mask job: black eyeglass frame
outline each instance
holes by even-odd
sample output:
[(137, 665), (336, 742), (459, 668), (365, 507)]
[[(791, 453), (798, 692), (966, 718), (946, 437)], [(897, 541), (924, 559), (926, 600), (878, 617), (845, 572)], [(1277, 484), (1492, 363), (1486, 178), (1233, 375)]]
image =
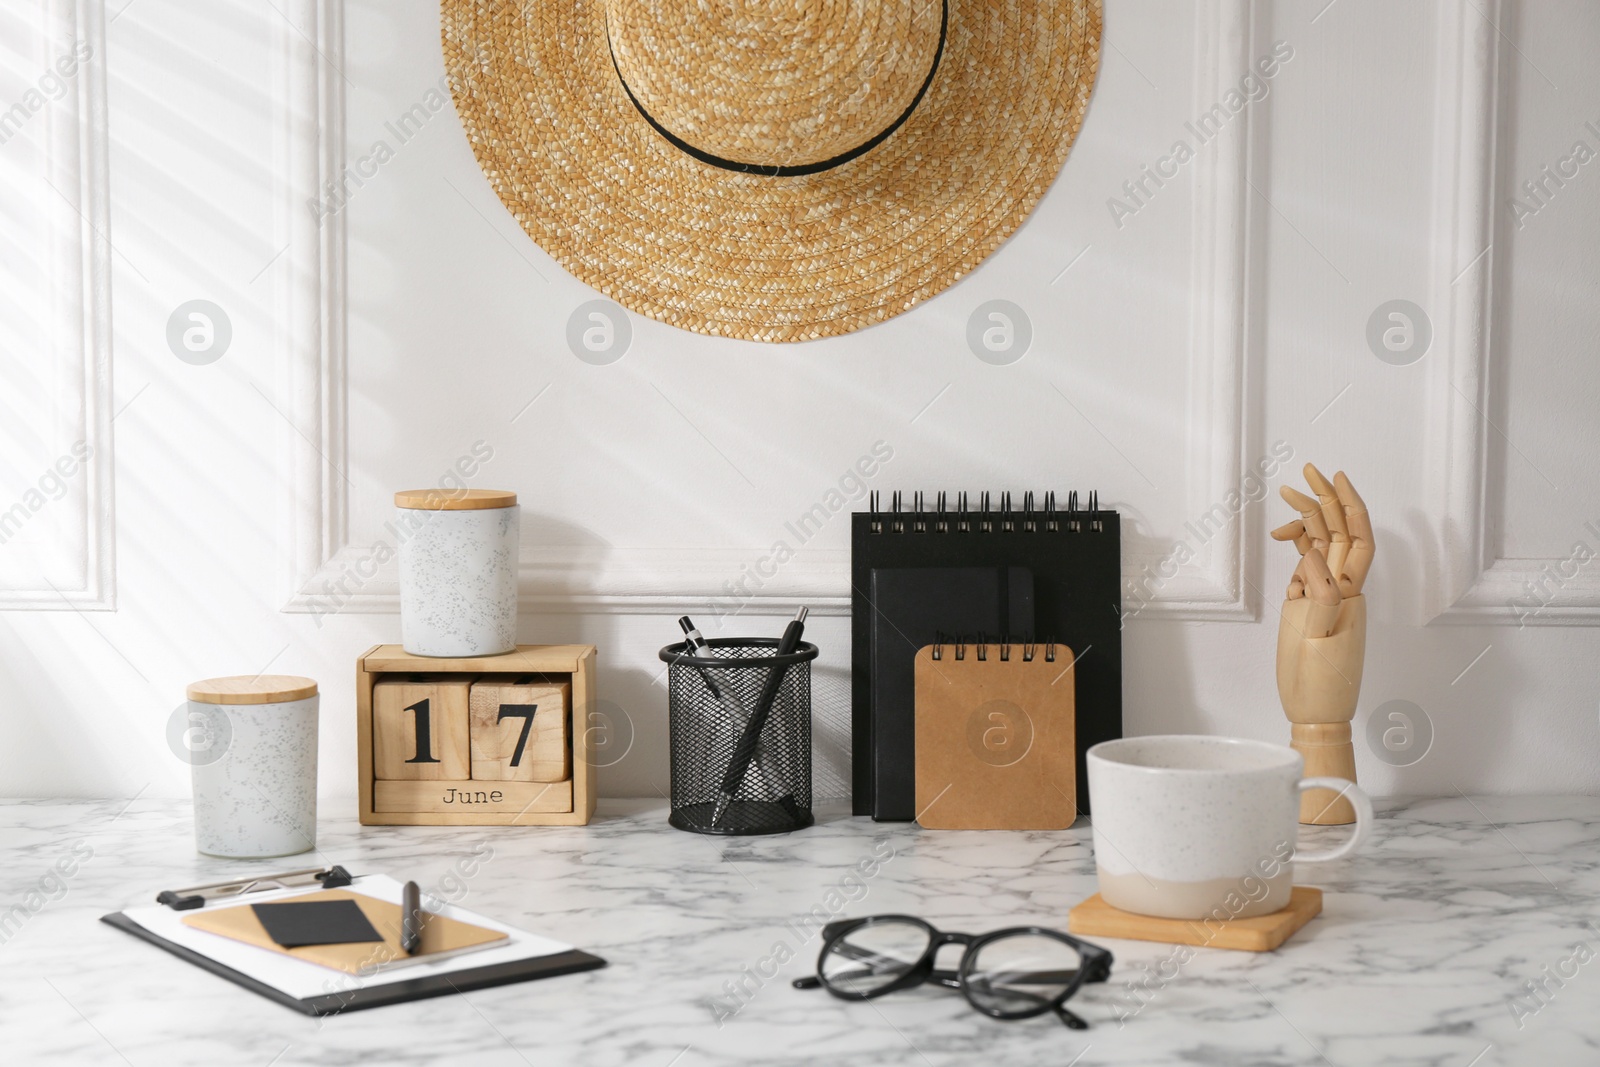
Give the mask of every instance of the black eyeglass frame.
[[(924, 920), (910, 915), (891, 914), (831, 922), (822, 928), (823, 944), (817, 960), (817, 974), (793, 981), (794, 989), (824, 988), (835, 997), (846, 1000), (867, 1000), (930, 983), (959, 990), (975, 1010), (994, 1018), (1008, 1021), (1035, 1017), (1053, 1011), (1072, 1029), (1088, 1029), (1088, 1024), (1064, 1005), (1084, 984), (1106, 982), (1110, 976), (1114, 955), (1108, 950), (1054, 929), (1031, 925), (1004, 928), (979, 935), (941, 931)], [(1082, 963), (1063, 991), (1036, 1007), (1009, 1011), (983, 1005), (975, 998), (967, 982), (974, 962), (980, 949), (1000, 939), (1021, 935), (1045, 936), (1064, 943), (1078, 952)], [(824, 961), (846, 937), (864, 928), (890, 922), (918, 926), (928, 934), (929, 942), (922, 956), (904, 974), (880, 987), (864, 992), (838, 988), (825, 977)], [(941, 948), (954, 944), (965, 946), (956, 970), (934, 968), (934, 961)]]

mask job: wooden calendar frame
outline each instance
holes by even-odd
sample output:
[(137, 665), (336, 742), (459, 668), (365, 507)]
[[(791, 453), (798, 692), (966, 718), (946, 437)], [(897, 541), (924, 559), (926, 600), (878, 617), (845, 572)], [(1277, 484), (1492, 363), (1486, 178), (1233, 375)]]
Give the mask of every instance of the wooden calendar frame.
[[(587, 825), (593, 816), (596, 800), (594, 756), (588, 724), (594, 708), (596, 647), (592, 645), (519, 645), (515, 652), (497, 656), (465, 658), (434, 658), (407, 654), (399, 644), (376, 645), (357, 659), (357, 727), (360, 823), (364, 825), (471, 825), (562, 826)], [(497, 812), (377, 811), (374, 805), (376, 782), (373, 763), (373, 689), (384, 676), (405, 673), (437, 675), (500, 675), (518, 673), (569, 676), (571, 687), (571, 775), (569, 783), (552, 783), (559, 786), (571, 785), (571, 810), (528, 810), (517, 813)], [(483, 781), (430, 783), (435, 786), (470, 786), (480, 790), (497, 784)]]

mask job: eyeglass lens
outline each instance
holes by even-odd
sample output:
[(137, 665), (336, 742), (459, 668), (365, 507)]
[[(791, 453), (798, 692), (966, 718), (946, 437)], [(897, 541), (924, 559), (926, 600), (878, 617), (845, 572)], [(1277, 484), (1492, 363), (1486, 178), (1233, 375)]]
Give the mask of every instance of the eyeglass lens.
[(836, 943), (822, 962), (821, 973), (828, 986), (858, 996), (868, 995), (893, 983), (913, 968), (927, 950), (931, 939), (927, 930), (915, 924), (898, 921), (889, 921), (865, 925), (851, 932)]
[(989, 942), (976, 950), (967, 974), (966, 989), (971, 1000), (985, 1010), (1010, 1013), (1041, 1009), (1067, 989), (1076, 979), (1082, 964), (1081, 956), (1072, 946), (1055, 938), (1034, 934), (1018, 934)]

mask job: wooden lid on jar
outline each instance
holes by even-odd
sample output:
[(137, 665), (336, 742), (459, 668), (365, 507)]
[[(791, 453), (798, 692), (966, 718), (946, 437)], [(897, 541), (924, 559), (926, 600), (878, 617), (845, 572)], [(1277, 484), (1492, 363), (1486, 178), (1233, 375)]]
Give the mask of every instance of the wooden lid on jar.
[(222, 677), (196, 682), (187, 687), (188, 700), (217, 705), (251, 705), (295, 702), (318, 695), (318, 682), (305, 677), (280, 675)]
[(400, 491), (395, 494), (394, 503), (400, 508), (418, 510), (449, 511), (484, 510), (515, 507), (517, 503), (516, 493), (511, 491), (486, 489), (451, 490), (440, 488)]

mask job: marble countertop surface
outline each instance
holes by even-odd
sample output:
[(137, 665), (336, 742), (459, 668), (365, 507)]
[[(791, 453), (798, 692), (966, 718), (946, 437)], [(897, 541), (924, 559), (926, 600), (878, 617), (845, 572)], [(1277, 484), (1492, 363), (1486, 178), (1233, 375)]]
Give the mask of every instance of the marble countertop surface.
[[(819, 811), (818, 826), (790, 836), (718, 839), (670, 830), (663, 802), (606, 800), (589, 828), (361, 828), (346, 810), (323, 811), (318, 852), (299, 859), (229, 863), (196, 855), (188, 804), (175, 801), (24, 801), (0, 803), (0, 1062), (21, 1064), (242, 1065), (281, 1067), (302, 1064), (638, 1065), (660, 1067), (762, 1063), (876, 1064), (1225, 1065), (1600, 1065), (1600, 797), (1462, 797), (1380, 801), (1376, 837), (1360, 855), (1303, 872), (1326, 891), (1324, 913), (1274, 954), (1198, 949), (1182, 960), (1169, 945), (1104, 939), (1117, 958), (1110, 983), (1084, 987), (1071, 1004), (1092, 1029), (1072, 1032), (1050, 1017), (1006, 1023), (976, 1014), (958, 993), (931, 987), (855, 1004), (788, 985), (813, 969), (819, 942), (806, 918), (912, 912), (945, 929), (978, 932), (1023, 922), (1065, 927), (1068, 909), (1096, 890), (1088, 826), (1057, 832), (939, 832), (848, 817), (840, 807)], [(97, 921), (106, 912), (149, 902), (158, 889), (323, 862), (417, 879), (425, 889), (484, 914), (579, 945), (610, 961), (602, 970), (319, 1019), (298, 1015)], [(1305, 835), (1329, 842), (1343, 831), (1320, 827)]]

